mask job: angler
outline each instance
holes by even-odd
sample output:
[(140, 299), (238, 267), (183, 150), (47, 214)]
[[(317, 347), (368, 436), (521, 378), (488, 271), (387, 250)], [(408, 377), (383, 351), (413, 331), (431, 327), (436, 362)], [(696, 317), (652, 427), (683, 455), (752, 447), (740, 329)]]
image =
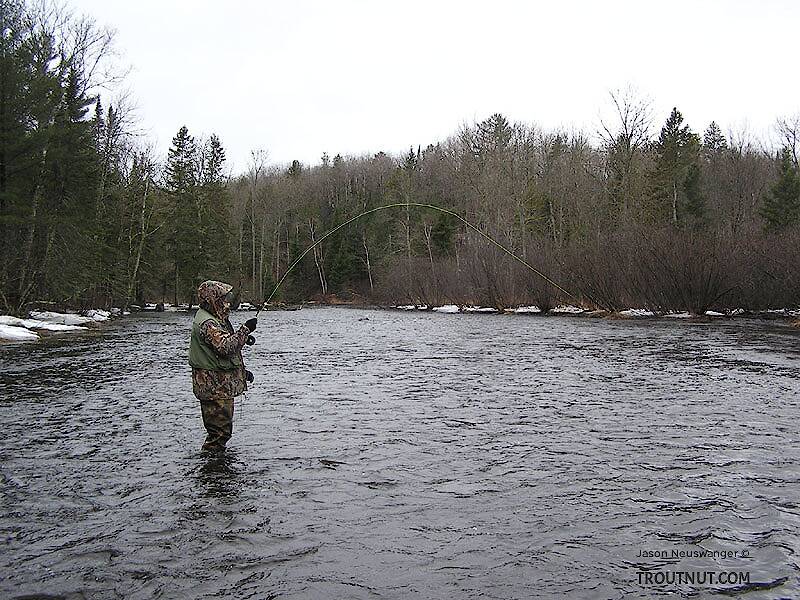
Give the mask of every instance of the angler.
[(189, 362), (192, 368), (192, 379), (194, 395), (200, 400), (203, 422), (208, 434), (201, 450), (213, 452), (223, 451), (232, 434), (234, 403), (234, 398), (247, 391), (247, 384), (253, 382), (253, 374), (245, 368), (241, 352), (245, 344), (251, 345), (256, 342), (251, 333), (256, 329), (257, 319), (251, 318), (235, 331), (229, 319), (230, 311), (238, 308), (239, 302), (235, 291), (231, 285), (217, 281), (204, 281), (198, 288), (197, 294), (199, 306), (192, 325), (189, 355)]

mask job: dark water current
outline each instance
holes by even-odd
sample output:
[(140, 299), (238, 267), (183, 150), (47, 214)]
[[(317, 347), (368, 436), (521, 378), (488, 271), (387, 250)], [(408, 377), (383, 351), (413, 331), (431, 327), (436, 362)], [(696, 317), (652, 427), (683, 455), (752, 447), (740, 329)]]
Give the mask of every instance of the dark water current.
[[(234, 437), (223, 460), (200, 455), (203, 430), (186, 363), (189, 318), (186, 314), (135, 315), (84, 335), (51, 338), (34, 345), (0, 346), (0, 598), (320, 598), (497, 598), (800, 597), (800, 332), (784, 326), (742, 321), (701, 324), (670, 320), (635, 322), (553, 317), (425, 314), (328, 308), (261, 315), (257, 345), (245, 351), (257, 383), (237, 405)], [(642, 576), (675, 571), (749, 572), (749, 583), (657, 583)], [(735, 557), (671, 557), (672, 551), (736, 551)]]

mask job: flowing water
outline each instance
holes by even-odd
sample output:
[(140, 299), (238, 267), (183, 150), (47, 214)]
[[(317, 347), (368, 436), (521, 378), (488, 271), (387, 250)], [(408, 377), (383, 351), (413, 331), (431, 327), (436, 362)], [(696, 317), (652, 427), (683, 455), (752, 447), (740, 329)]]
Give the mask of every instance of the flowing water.
[[(205, 457), (199, 451), (204, 433), (186, 362), (190, 317), (185, 314), (138, 314), (89, 333), (0, 348), (0, 598), (320, 598), (628, 598), (736, 595), (748, 598), (800, 597), (800, 332), (787, 326), (748, 322), (613, 321), (564, 317), (457, 315), (327, 308), (261, 314), (257, 345), (244, 351), (257, 382), (237, 401), (234, 437), (224, 458)], [(667, 572), (747, 573), (748, 582), (666, 582)], [(696, 558), (692, 550), (737, 553)]]

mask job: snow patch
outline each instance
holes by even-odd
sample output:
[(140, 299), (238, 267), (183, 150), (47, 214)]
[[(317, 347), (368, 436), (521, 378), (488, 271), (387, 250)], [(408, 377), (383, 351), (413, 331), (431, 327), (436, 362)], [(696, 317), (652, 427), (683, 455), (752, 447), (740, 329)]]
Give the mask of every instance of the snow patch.
[(38, 334), (30, 330), (35, 330), (55, 332), (74, 332), (87, 330), (86, 324), (107, 321), (115, 314), (126, 315), (130, 312), (117, 308), (110, 311), (98, 309), (87, 310), (84, 315), (73, 313), (58, 313), (50, 311), (34, 311), (30, 313), (31, 318), (22, 319), (7, 315), (0, 315), (0, 326), (2, 330), (0, 334), (0, 339), (19, 341), (31, 341), (39, 339)]
[(571, 305), (562, 305), (552, 309), (551, 312), (555, 313), (574, 314), (583, 313), (585, 309)]
[(459, 307), (451, 304), (452, 305), (444, 305), (439, 307), (435, 307), (432, 309), (434, 312), (447, 313), (456, 313), (460, 312)]
[(58, 313), (47, 311), (35, 311), (30, 313), (31, 317), (36, 320), (65, 325), (81, 325), (95, 321), (91, 317), (70, 313)]
[(653, 312), (645, 309), (632, 309), (634, 308), (620, 311), (619, 315), (630, 317), (652, 317), (656, 315)]
[(90, 309), (85, 312), (85, 316), (97, 322), (105, 321), (110, 319), (112, 313), (108, 311), (97, 309)]
[(187, 312), (189, 309), (189, 304), (183, 303), (176, 305), (170, 304), (168, 303), (164, 305), (165, 312)]
[(0, 340), (11, 341), (35, 341), (39, 339), (39, 335), (23, 327), (12, 326), (10, 325), (0, 324)]
[(800, 310), (794, 309), (785, 308), (783, 309), (770, 309), (761, 312), (772, 314), (780, 314), (793, 317), (800, 316)]
[(468, 306), (464, 308), (464, 312), (475, 312), (490, 313), (494, 313), (498, 312), (496, 308), (490, 307), (486, 307)]
[(542, 313), (541, 309), (537, 306), (522, 306), (514, 309), (510, 312), (522, 314), (529, 313)]
[(4, 315), (0, 317), (0, 324), (16, 327), (20, 327), (28, 329), (33, 329), (53, 331), (75, 331), (86, 330), (86, 328), (79, 326), (62, 324), (32, 319), (20, 319), (10, 316)]
[(723, 313), (722, 313), (715, 311), (713, 311), (709, 310), (705, 312), (706, 317), (707, 316), (722, 317), (727, 316)]
[(665, 317), (676, 318), (690, 318), (693, 316), (688, 312), (681, 312), (677, 313), (668, 313), (664, 315)]

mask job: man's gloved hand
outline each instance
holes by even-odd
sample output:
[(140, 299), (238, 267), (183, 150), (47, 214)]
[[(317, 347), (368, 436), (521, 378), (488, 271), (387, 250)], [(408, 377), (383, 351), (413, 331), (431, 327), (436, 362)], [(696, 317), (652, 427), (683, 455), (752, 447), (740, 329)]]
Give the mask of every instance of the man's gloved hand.
[(245, 343), (250, 346), (254, 345), (256, 341), (254, 337), (255, 336), (249, 335), (247, 338)]
[(245, 322), (245, 326), (249, 329), (250, 333), (256, 330), (257, 323), (257, 319), (255, 318), (251, 318)]
[(248, 370), (245, 371), (246, 375), (246, 379), (247, 383), (253, 383), (254, 379), (254, 376), (252, 372)]

